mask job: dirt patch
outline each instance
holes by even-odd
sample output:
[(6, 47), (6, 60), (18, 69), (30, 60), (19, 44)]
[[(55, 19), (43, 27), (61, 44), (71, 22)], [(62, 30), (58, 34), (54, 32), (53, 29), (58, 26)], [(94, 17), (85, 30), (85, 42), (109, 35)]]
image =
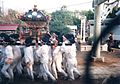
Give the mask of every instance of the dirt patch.
[[(92, 66), (102, 67), (103, 66), (110, 66), (112, 64), (120, 62), (120, 50), (113, 50), (115, 51), (110, 53), (106, 52), (101, 52), (101, 56), (104, 57), (105, 61), (106, 62), (92, 62)], [(78, 66), (79, 65), (84, 65), (85, 61), (84, 59), (86, 58), (88, 52), (79, 52), (78, 50), (77, 55)], [(117, 56), (116, 57), (116, 55), (117, 55)]]

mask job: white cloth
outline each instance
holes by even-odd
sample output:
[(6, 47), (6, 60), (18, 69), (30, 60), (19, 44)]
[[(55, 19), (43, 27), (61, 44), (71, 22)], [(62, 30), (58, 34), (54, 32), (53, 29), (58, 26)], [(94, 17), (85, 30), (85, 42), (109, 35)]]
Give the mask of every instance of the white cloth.
[(61, 47), (61, 51), (64, 52), (66, 53), (64, 54), (68, 54), (66, 56), (67, 60), (71, 61), (72, 62), (73, 62), (74, 65), (75, 61), (72, 60), (75, 60), (76, 58), (76, 48), (75, 44), (71, 44), (73, 45), (69, 45), (65, 46), (67, 45), (62, 45)]
[(27, 67), (27, 71), (29, 76), (30, 76), (32, 80), (34, 80), (33, 69), (34, 60), (33, 53), (33, 47), (31, 46), (27, 47), (25, 47), (24, 51), (25, 55), (24, 53), (25, 63), (29, 63), (30, 65), (31, 66)]
[(36, 51), (36, 52), (39, 58), (40, 58), (40, 62), (43, 63), (48, 63), (49, 55), (49, 49), (48, 45), (43, 45), (37, 50)]
[(40, 65), (40, 69), (42, 73), (43, 78), (46, 80), (48, 79), (48, 76), (53, 80), (55, 81), (55, 79), (51, 73), (50, 73), (49, 69), (48, 65), (49, 66), (48, 62), (49, 64), (48, 60), (49, 62), (49, 58), (50, 54), (49, 56), (50, 52), (49, 49), (51, 48), (47, 45), (42, 45), (36, 52), (38, 56), (40, 59), (41, 64)]
[(11, 64), (5, 63), (9, 60), (7, 59), (13, 59), (13, 51), (12, 46), (9, 45), (5, 47), (5, 52), (6, 58), (3, 66), (1, 70), (2, 73), (6, 78), (13, 79), (14, 75), (13, 77), (13, 69), (11, 68)]
[(49, 64), (43, 63), (39, 65), (41, 66), (40, 67), (42, 70), (42, 74), (44, 79), (47, 80), (49, 76), (54, 82), (56, 80), (49, 70), (48, 65)]
[(7, 78), (12, 79), (14, 78), (13, 72), (13, 70), (14, 69), (10, 68), (10, 64), (7, 64), (5, 62), (1, 70), (2, 74)]
[(58, 69), (58, 72), (62, 73), (66, 78), (67, 74), (62, 68), (62, 55), (61, 48), (62, 47), (58, 46), (53, 50), (53, 62), (51, 66), (52, 66), (52, 70), (53, 74), (57, 80), (58, 77), (57, 72)]
[(9, 46), (5, 47), (5, 53), (7, 58), (9, 58), (13, 59), (13, 53), (12, 46), (8, 45)]
[(33, 50), (32, 46), (28, 46), (30, 47), (25, 47), (24, 52), (25, 63), (28, 63), (29, 62), (33, 64), (34, 62), (33, 54)]
[(66, 45), (63, 45), (61, 50), (65, 52), (66, 66), (67, 72), (69, 77), (74, 80), (75, 78), (74, 77), (74, 73), (72, 72), (76, 72), (79, 76), (79, 71), (77, 69), (77, 65), (76, 52), (76, 48), (75, 44), (71, 44), (73, 45), (68, 46), (70, 45), (64, 46)]

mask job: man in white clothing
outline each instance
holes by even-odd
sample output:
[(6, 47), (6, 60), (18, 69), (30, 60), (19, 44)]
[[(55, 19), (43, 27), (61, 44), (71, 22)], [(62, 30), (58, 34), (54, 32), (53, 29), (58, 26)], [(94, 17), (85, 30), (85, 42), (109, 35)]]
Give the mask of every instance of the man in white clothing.
[(33, 53), (33, 47), (31, 46), (32, 42), (32, 38), (30, 37), (28, 37), (25, 42), (26, 43), (26, 47), (24, 49), (24, 57), (26, 65), (27, 71), (29, 76), (31, 76), (31, 79), (34, 80), (33, 69), (34, 60)]
[(54, 81), (56, 80), (50, 72), (48, 66), (49, 55), (47, 54), (49, 54), (48, 50), (49, 52), (48, 48), (49, 49), (48, 45), (42, 45), (36, 52), (40, 60), (40, 68), (42, 71), (42, 75), (43, 73), (42, 77), (43, 75), (44, 80), (48, 80), (48, 76), (49, 77)]
[(9, 45), (5, 47), (5, 52), (6, 56), (4, 64), (1, 70), (2, 73), (5, 77), (9, 79), (13, 79), (13, 72), (11, 70), (10, 66), (13, 62), (13, 54), (12, 47)]
[(9, 36), (5, 35), (4, 37), (4, 41), (3, 45), (5, 49), (5, 54), (6, 58), (5, 56), (5, 61), (3, 66), (1, 70), (2, 74), (7, 78), (9, 79), (13, 79), (13, 73), (12, 68), (10, 68), (13, 62), (13, 57), (14, 59), (13, 53), (12, 46), (8, 45), (9, 42), (10, 44), (10, 40)]
[(42, 78), (43, 76), (44, 80), (48, 80), (48, 76), (49, 77), (54, 81), (56, 81), (56, 80), (49, 70), (49, 63), (48, 65), (49, 61), (50, 56), (49, 58), (50, 55), (48, 54), (50, 54), (49, 49), (51, 48), (47, 45), (49, 42), (49, 38), (50, 38), (47, 34), (42, 38), (41, 42), (41, 46), (36, 52), (40, 60), (40, 69), (42, 73)]
[(59, 46), (58, 42), (60, 41), (58, 40), (57, 40), (59, 38), (55, 37), (57, 38), (56, 40), (55, 42), (54, 40), (54, 43), (52, 47), (52, 61), (51, 68), (52, 72), (56, 79), (58, 79), (58, 76), (57, 71), (61, 73), (63, 75), (64, 75), (65, 78), (67, 78), (67, 74), (62, 68), (62, 57), (61, 46)]
[[(70, 79), (70, 80), (74, 80), (75, 79), (74, 72), (78, 75), (78, 78), (80, 76), (79, 71), (77, 69), (77, 65), (76, 52), (76, 48), (74, 38), (74, 36), (70, 34), (66, 34), (68, 35), (63, 36), (63, 42), (64, 40), (62, 47), (61, 48), (63, 49), (61, 49), (65, 54), (64, 53), (65, 57), (66, 61), (65, 59), (66, 63), (65, 61), (66, 64), (65, 65), (68, 75)], [(65, 45), (66, 44), (68, 45)]]
[(21, 60), (22, 56), (21, 55), (20, 48), (16, 46), (10, 45), (16, 41), (11, 40), (10, 37), (10, 36), (5, 35), (4, 38), (3, 46), (4, 52), (4, 57), (3, 62), (4, 64), (1, 70), (2, 74), (7, 78), (11, 80), (13, 80), (14, 77), (13, 70), (18, 64)]

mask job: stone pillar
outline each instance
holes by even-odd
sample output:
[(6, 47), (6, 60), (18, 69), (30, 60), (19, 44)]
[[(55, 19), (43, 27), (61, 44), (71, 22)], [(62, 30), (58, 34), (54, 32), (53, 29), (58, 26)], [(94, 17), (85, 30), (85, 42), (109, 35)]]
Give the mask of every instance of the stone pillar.
[[(101, 4), (96, 6), (95, 7), (95, 18), (94, 16), (95, 20), (95, 27), (94, 25), (95, 29), (94, 33), (95, 35), (95, 39), (97, 39), (101, 33)], [(100, 58), (100, 43), (99, 41), (96, 52), (96, 57), (99, 58)]]
[[(98, 5), (95, 6), (95, 11), (94, 22), (95, 20), (94, 31), (95, 39), (96, 39), (100, 36), (101, 32), (101, 6), (102, 4)], [(101, 58), (100, 53), (101, 49), (100, 45), (100, 41), (99, 41), (96, 51), (95, 56), (95, 60), (98, 59), (101, 59), (102, 61), (104, 61), (103, 57), (102, 59)]]
[(83, 43), (85, 43), (86, 31), (86, 16), (84, 16), (83, 19)]
[(86, 35), (85, 37), (86, 33), (85, 35), (86, 31), (85, 33), (86, 29), (86, 16), (82, 16), (81, 19), (81, 29), (80, 34), (82, 38), (82, 42), (85, 43), (85, 39)]
[(80, 34), (82, 39), (83, 34), (82, 30), (83, 32), (83, 20), (81, 18), (81, 25)]

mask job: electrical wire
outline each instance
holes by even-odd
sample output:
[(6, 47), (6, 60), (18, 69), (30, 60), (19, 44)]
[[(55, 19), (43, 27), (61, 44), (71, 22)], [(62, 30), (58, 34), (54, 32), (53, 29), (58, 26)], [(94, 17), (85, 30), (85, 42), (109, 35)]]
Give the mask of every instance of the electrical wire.
[[(65, 5), (67, 8), (70, 7), (75, 6), (82, 5), (90, 3), (92, 3), (92, 1), (90, 1), (88, 2), (79, 3), (75, 4)], [(58, 9), (62, 7), (55, 7), (55, 8), (43, 9), (44, 10), (49, 10)]]

